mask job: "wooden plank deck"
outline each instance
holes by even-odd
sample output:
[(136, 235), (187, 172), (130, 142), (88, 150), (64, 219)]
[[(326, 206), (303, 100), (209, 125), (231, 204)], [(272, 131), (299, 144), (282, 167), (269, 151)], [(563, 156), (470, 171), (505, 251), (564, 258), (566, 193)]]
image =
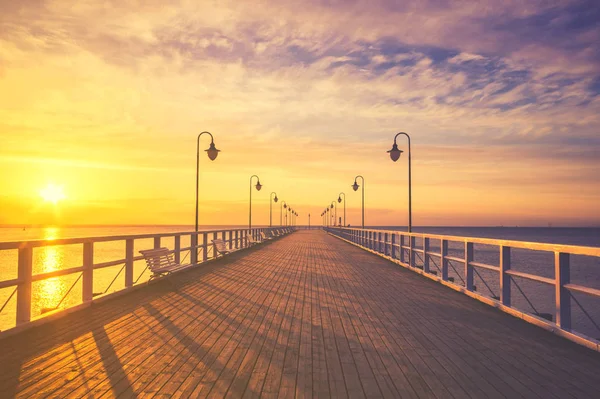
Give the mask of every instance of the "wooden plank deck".
[(283, 397), (530, 398), (600, 398), (600, 355), (503, 313), (319, 231), (301, 231), (243, 254), (235, 254), (196, 270), (172, 277), (178, 291), (165, 281), (0, 341), (0, 397), (18, 397)]

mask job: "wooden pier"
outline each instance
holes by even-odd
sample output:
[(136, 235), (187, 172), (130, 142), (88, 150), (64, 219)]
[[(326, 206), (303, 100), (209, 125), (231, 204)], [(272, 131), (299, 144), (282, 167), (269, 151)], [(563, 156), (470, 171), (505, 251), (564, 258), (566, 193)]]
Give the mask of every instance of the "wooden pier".
[(135, 291), (73, 313), (55, 321), (0, 340), (0, 397), (259, 397), (520, 398), (600, 398), (600, 354), (495, 309), (318, 230), (299, 232), (176, 275)]

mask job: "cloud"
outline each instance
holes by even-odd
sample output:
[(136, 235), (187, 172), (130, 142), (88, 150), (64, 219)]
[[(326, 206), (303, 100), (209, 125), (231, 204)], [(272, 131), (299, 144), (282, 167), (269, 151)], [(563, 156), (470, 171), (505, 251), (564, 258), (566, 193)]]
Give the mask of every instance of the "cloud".
[[(0, 26), (0, 136), (4, 161), (18, 166), (31, 159), (56, 170), (112, 168), (130, 173), (167, 175), (170, 171), (192, 176), (195, 163), (195, 135), (206, 128), (215, 133), (217, 145), (225, 151), (220, 156), (221, 179), (245, 179), (249, 169), (271, 174), (282, 187), (287, 177), (301, 181), (322, 180), (318, 188), (326, 190), (336, 178), (366, 170), (376, 175), (381, 168), (373, 154), (384, 153), (392, 134), (403, 129), (413, 134), (415, 159), (432, 174), (443, 176), (451, 167), (460, 170), (460, 184), (485, 180), (478, 171), (463, 167), (433, 148), (465, 147), (458, 157), (482, 163), (484, 170), (493, 171), (495, 166), (468, 151), (486, 147), (485, 158), (504, 163), (517, 187), (530, 185), (534, 177), (517, 175), (523, 159), (532, 159), (542, 168), (555, 164), (562, 185), (570, 185), (566, 176), (573, 172), (578, 183), (598, 184), (595, 176), (587, 171), (600, 167), (598, 134), (600, 113), (597, 9), (592, 1), (411, 1), (219, 2), (215, 4), (191, 1), (169, 3), (128, 1), (80, 2), (29, 0), (3, 3)], [(381, 182), (392, 181), (392, 172), (379, 173)], [(510, 185), (510, 181), (492, 177), (488, 181)], [(506, 153), (519, 156), (502, 158)]]

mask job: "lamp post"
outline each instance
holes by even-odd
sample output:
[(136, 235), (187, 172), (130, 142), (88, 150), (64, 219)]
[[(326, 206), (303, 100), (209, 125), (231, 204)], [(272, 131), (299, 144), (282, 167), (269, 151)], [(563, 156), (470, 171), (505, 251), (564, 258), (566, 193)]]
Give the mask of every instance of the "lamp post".
[(199, 155), (200, 149), (199, 151), (200, 137), (204, 134), (208, 134), (211, 138), (211, 143), (209, 147), (206, 151), (208, 156), (211, 161), (214, 161), (217, 157), (220, 150), (216, 149), (213, 137), (211, 133), (207, 131), (202, 131), (197, 137), (197, 152), (196, 185), (196, 193), (195, 224), (195, 231), (198, 231), (198, 202), (199, 180)]
[(344, 198), (344, 220), (343, 227), (346, 227), (346, 196), (344, 192), (341, 192), (338, 197), (338, 203), (341, 203), (342, 199), (341, 197), (343, 194)]
[(280, 226), (283, 226), (283, 209), (286, 208), (287, 208), (287, 203), (284, 201), (282, 201), (280, 205)]
[(364, 230), (364, 190), (365, 186), (364, 177), (360, 175), (357, 175), (355, 178), (354, 184), (350, 187), (352, 187), (354, 191), (357, 191), (360, 186), (358, 184), (356, 179), (360, 177), (362, 181), (362, 227)]
[[(270, 223), (269, 227), (272, 227), (272, 204), (273, 200), (276, 204), (278, 200), (277, 194), (274, 192), (273, 191), (270, 195)], [(274, 198), (273, 199), (273, 194), (275, 194)]]
[(261, 190), (262, 186), (260, 182), (259, 177), (256, 175), (252, 175), (250, 178), (250, 186), (249, 207), (249, 229), (251, 229), (252, 223), (252, 202), (251, 204), (252, 198), (252, 178), (255, 177), (257, 178), (257, 182), (255, 186), (256, 190), (259, 191)]
[[(331, 209), (334, 209), (335, 211), (334, 221), (333, 226), (335, 227), (337, 223), (337, 206), (335, 201), (332, 201), (330, 205)], [(335, 210), (334, 208), (335, 205)], [(333, 216), (333, 211), (332, 214)]]
[(327, 219), (327, 227), (329, 227), (331, 223), (330, 216), (329, 207), (328, 205), (326, 209)]
[(404, 151), (399, 150), (396, 142), (396, 138), (400, 135), (405, 135), (408, 140), (408, 209), (408, 232), (412, 232), (412, 209), (411, 186), (411, 157), (410, 136), (404, 132), (400, 132), (395, 135), (394, 140), (393, 146), (391, 150), (387, 151), (390, 155), (390, 158), (395, 162), (399, 159), (401, 154)]
[(308, 215), (308, 228), (310, 231), (310, 212)]

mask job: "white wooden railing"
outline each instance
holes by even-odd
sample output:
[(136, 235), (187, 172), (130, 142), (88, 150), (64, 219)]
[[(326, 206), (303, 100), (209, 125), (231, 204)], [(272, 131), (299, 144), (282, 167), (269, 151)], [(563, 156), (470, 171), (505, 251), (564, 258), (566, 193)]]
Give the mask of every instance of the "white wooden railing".
[[(496, 239), (450, 236), (401, 232), (394, 230), (360, 229), (349, 228), (326, 228), (329, 233), (441, 283), (526, 320), (532, 323), (543, 327), (596, 350), (600, 350), (600, 341), (573, 329), (572, 324), (572, 299), (581, 306), (572, 294), (577, 293), (600, 299), (600, 289), (571, 283), (571, 258), (575, 255), (593, 258), (595, 269), (594, 276), (600, 276), (600, 248), (579, 246), (536, 243)], [(517, 279), (523, 279), (554, 287), (554, 315), (516, 310), (510, 296), (514, 285), (529, 303), (533, 306), (525, 294), (517, 284)], [(511, 266), (511, 256), (514, 250), (528, 250), (553, 254), (554, 260), (553, 268), (554, 274), (553, 278), (515, 270)], [(476, 292), (477, 288), (474, 283), (474, 276), (478, 276), (489, 291), (494, 291), (479, 274), (478, 270), (484, 269), (498, 275), (496, 280), (498, 295), (485, 296)], [(497, 264), (492, 264), (476, 261), (475, 244), (493, 248), (496, 252)], [(599, 330), (598, 322), (586, 310), (582, 308), (584, 314), (591, 319), (591, 323)], [(453, 271), (459, 281), (449, 276), (449, 271)], [(431, 251), (434, 242), (439, 252)], [(449, 251), (449, 244), (454, 246), (455, 251)], [(599, 309), (596, 303), (595, 309)]]
[[(271, 228), (236, 229), (133, 235), (75, 238), (5, 242), (0, 242), (0, 254), (17, 251), (17, 257), (0, 256), (0, 260), (16, 258), (14, 278), (5, 279), (6, 275), (0, 275), (0, 290), (11, 290), (10, 296), (0, 302), (0, 316), (8, 304), (16, 296), (15, 320), (12, 326), (0, 332), (0, 337), (28, 327), (36, 321), (48, 315), (75, 308), (87, 306), (94, 302), (129, 290), (146, 281), (151, 276), (146, 268), (138, 275), (134, 276), (134, 263), (139, 261), (138, 265), (142, 264), (143, 256), (138, 256), (134, 250), (149, 249), (147, 241), (141, 244), (146, 248), (138, 247), (141, 240), (152, 240), (151, 248), (158, 248), (165, 245), (166, 239), (172, 240), (174, 258), (176, 263), (189, 263), (195, 266), (213, 259), (217, 257), (211, 239), (221, 239), (225, 241), (229, 249), (244, 249), (248, 247), (248, 238), (249, 233), (259, 242), (261, 232), (272, 232), (278, 235), (288, 234), (296, 230), (291, 227), (275, 227)], [(47, 311), (43, 310), (37, 314), (32, 314), (32, 285), (36, 283), (67, 276), (78, 277), (60, 300), (58, 305)], [(34, 273), (34, 249), (39, 248), (67, 246), (81, 246), (83, 264), (75, 266), (61, 264), (50, 272)], [(122, 266), (108, 287), (110, 288), (123, 271), (124, 281), (123, 287), (117, 290), (94, 293), (95, 271), (116, 266)], [(122, 246), (124, 241), (124, 252), (120, 258), (99, 263), (95, 262), (95, 245), (102, 243), (118, 243)], [(63, 301), (71, 293), (73, 288), (81, 280), (81, 296), (80, 301), (75, 300)], [(12, 269), (11, 265), (2, 264), (2, 270)], [(189, 246), (182, 246), (182, 239), (189, 242)], [(145, 279), (139, 280), (145, 275)]]

